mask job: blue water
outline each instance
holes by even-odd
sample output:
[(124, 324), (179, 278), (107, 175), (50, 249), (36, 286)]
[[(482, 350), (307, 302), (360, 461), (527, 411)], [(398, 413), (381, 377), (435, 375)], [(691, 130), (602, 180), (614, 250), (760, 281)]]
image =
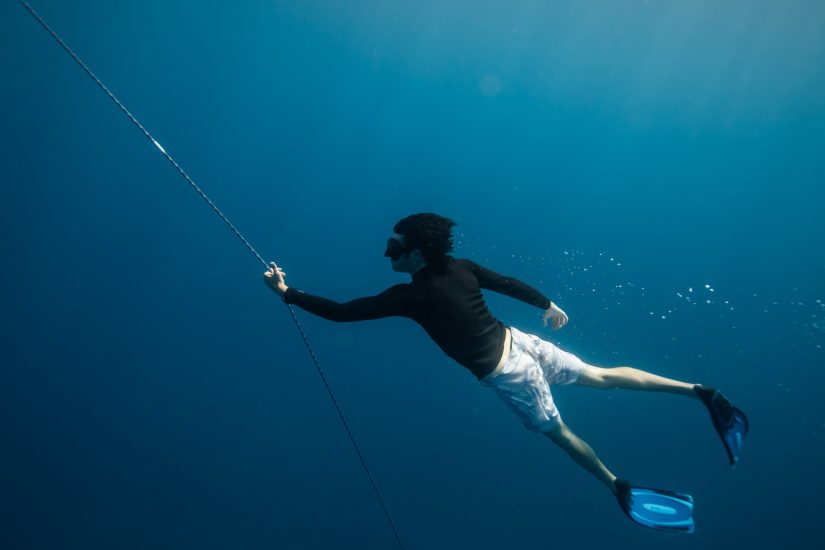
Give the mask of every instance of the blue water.
[[(196, 180), (266, 258), (284, 267), (289, 285), (340, 301), (376, 293), (407, 278), (390, 270), (382, 248), (395, 220), (426, 210), (456, 219), (457, 254), (534, 285), (568, 312), (571, 324), (556, 334), (541, 328), (540, 311), (501, 295), (486, 295), (496, 316), (601, 366), (631, 365), (671, 377), (718, 386), (750, 416), (752, 430), (741, 463), (733, 470), (703, 408), (695, 402), (670, 395), (563, 387), (553, 392), (565, 420), (618, 474), (640, 484), (688, 492), (695, 497), (696, 534), (675, 536), (631, 524), (605, 489), (545, 438), (528, 432), (496, 397), (438, 349), (418, 326), (402, 318), (339, 325), (296, 311), (366, 457), (408, 549), (569, 548), (804, 548), (816, 546), (824, 503), (825, 411), (822, 402), (825, 332), (825, 185), (825, 3), (810, 1), (445, 2), (349, 1), (134, 2), (37, 0), (36, 8)], [(2, 368), (0, 372), (0, 545), (4, 548), (396, 548), (394, 538), (285, 306), (262, 283), (263, 268), (155, 149), (17, 2), (0, 5), (0, 213)]]

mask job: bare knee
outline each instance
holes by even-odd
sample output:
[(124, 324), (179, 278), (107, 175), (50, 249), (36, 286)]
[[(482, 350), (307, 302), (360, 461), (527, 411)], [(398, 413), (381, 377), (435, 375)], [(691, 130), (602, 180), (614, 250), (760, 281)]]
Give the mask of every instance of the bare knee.
[(587, 365), (582, 371), (578, 380), (577, 384), (593, 388), (602, 389), (613, 389), (617, 387), (615, 380), (616, 378), (612, 368), (604, 368)]
[(572, 435), (572, 432), (562, 420), (560, 418), (549, 427), (543, 430), (542, 433), (551, 439), (555, 443), (562, 446), (569, 441)]
[(604, 369), (604, 385), (605, 389), (616, 389), (622, 386), (621, 382), (625, 381), (628, 378), (629, 372), (633, 370), (631, 367), (623, 366), (618, 366), (616, 367)]

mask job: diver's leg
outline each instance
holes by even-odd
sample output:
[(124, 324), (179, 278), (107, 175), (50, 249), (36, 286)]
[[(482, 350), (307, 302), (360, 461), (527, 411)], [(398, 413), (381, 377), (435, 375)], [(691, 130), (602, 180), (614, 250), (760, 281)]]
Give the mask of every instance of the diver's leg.
[(549, 428), (542, 432), (556, 444), (568, 453), (575, 461), (603, 483), (616, 495), (616, 489), (615, 484), (616, 476), (610, 472), (587, 443), (570, 430), (560, 418)]
[(619, 388), (646, 391), (667, 392), (687, 396), (698, 400), (699, 396), (694, 390), (696, 384), (684, 382), (659, 376), (645, 371), (626, 366), (621, 366), (613, 368), (601, 368), (586, 364), (575, 383), (584, 386), (602, 389), (614, 389)]

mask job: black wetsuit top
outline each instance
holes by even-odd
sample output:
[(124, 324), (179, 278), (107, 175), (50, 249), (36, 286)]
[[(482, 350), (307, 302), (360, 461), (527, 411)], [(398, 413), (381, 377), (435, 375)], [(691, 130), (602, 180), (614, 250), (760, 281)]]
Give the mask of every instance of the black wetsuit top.
[(428, 265), (413, 274), (412, 282), (393, 286), (375, 296), (359, 298), (345, 303), (340, 303), (302, 292), (290, 286), (283, 296), (285, 303), (296, 305), (309, 312), (329, 320), (340, 322), (367, 320), (393, 316), (407, 317), (417, 322), (446, 354), (468, 369), (479, 379), (494, 370), (502, 355), (505, 336), (505, 326), (491, 314), (484, 300), (480, 288), (489, 289), (544, 309), (550, 308), (550, 301), (537, 290), (514, 278), (498, 274), (469, 260), (450, 257), (445, 270), (436, 270)]

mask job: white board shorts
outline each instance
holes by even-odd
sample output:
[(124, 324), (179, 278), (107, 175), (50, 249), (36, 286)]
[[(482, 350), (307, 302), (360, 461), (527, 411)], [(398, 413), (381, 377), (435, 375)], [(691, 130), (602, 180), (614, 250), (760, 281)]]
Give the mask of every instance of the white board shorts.
[(510, 326), (512, 342), (509, 354), (503, 365), (481, 379), (481, 384), (491, 388), (522, 421), (529, 430), (538, 432), (547, 430), (560, 420), (560, 415), (551, 395), (550, 386), (557, 384), (571, 384), (577, 381), (586, 364), (577, 357), (534, 335), (522, 332)]

